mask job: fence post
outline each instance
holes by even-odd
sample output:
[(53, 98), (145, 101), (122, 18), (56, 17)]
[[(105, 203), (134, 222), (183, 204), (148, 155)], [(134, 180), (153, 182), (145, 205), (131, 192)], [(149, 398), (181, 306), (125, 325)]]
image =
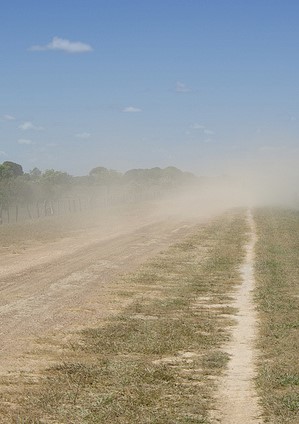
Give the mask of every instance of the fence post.
[(41, 218), (40, 217), (39, 207), (39, 203), (37, 200), (36, 205), (37, 219)]
[(29, 206), (29, 205), (30, 204), (26, 203), (26, 208), (29, 219), (32, 220), (32, 217), (31, 212)]

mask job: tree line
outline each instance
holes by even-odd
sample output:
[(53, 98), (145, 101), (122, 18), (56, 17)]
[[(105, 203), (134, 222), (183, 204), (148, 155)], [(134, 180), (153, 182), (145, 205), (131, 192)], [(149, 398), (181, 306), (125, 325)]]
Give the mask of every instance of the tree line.
[(37, 168), (32, 169), (28, 173), (24, 172), (21, 165), (10, 161), (5, 161), (0, 166), (0, 222), (18, 222), (21, 215), (31, 219), (59, 213), (74, 212), (93, 207), (100, 207), (119, 202), (133, 202), (153, 198), (178, 189), (186, 184), (197, 184), (198, 178), (190, 172), (184, 172), (177, 168), (172, 166), (162, 169), (158, 167), (147, 169), (132, 169), (124, 173), (100, 166), (93, 168), (86, 176), (73, 176), (65, 172), (49, 169), (42, 172)]

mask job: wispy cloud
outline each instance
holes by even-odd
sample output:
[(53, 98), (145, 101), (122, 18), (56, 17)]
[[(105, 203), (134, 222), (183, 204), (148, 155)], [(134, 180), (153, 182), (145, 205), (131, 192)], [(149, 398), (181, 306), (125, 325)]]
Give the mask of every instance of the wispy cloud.
[(196, 129), (203, 130), (205, 129), (205, 126), (197, 123), (193, 123), (195, 124), (192, 124), (190, 128), (192, 129)]
[(75, 134), (76, 137), (82, 139), (87, 139), (91, 137), (91, 133), (86, 132), (82, 132), (82, 133)]
[(6, 121), (13, 121), (17, 119), (13, 116), (8, 114), (4, 114), (6, 115), (3, 115), (2, 119)]
[(141, 109), (136, 107), (130, 106), (126, 107), (121, 111), (127, 113), (133, 113), (140, 112), (143, 110)]
[(18, 127), (21, 129), (25, 131), (30, 130), (40, 131), (44, 129), (42, 126), (38, 126), (33, 124), (32, 122), (28, 121), (24, 122)]
[(28, 139), (19, 139), (17, 140), (18, 144), (26, 145), (30, 145), (33, 144), (32, 140)]
[(201, 124), (195, 123), (190, 126), (190, 128), (193, 130), (199, 130), (205, 134), (205, 135), (209, 135), (210, 136), (215, 134), (214, 131), (211, 130), (207, 128), (203, 125)]
[(0, 156), (7, 156), (6, 152), (2, 151), (0, 151)]
[(191, 90), (185, 83), (178, 81), (177, 80), (175, 87), (175, 91), (178, 93), (186, 93), (191, 91)]
[(68, 53), (83, 53), (90, 52), (94, 49), (90, 45), (79, 41), (73, 42), (67, 39), (65, 39), (55, 36), (57, 37), (53, 37), (52, 41), (49, 43), (45, 45), (35, 45), (30, 47), (29, 50), (34, 51), (49, 51), (47, 50), (62, 51)]

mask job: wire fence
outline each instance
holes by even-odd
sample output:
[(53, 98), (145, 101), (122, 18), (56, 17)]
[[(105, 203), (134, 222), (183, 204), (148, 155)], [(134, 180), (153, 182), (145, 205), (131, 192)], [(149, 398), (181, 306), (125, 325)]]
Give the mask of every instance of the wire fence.
[(131, 190), (133, 189), (125, 190), (121, 189), (107, 190), (107, 189), (91, 195), (70, 195), (55, 199), (45, 199), (24, 203), (12, 203), (9, 205), (0, 205), (0, 225), (20, 223), (27, 221), (32, 221), (53, 216), (65, 216), (95, 209), (106, 209), (113, 206), (135, 203), (149, 199), (155, 198), (160, 195), (160, 191), (157, 189)]

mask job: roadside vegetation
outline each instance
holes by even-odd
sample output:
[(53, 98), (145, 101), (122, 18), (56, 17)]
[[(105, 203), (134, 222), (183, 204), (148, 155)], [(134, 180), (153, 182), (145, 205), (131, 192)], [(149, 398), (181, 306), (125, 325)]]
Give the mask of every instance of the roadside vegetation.
[(211, 411), (215, 408), (215, 380), (225, 369), (229, 357), (220, 349), (229, 336), (235, 310), (230, 306), (232, 290), (240, 283), (239, 267), (244, 258), (244, 246), (246, 239), (247, 224), (244, 212), (236, 210), (194, 229), (194, 235), (171, 247), (147, 263), (135, 274), (124, 276), (126, 290), (119, 291), (118, 296), (132, 297), (132, 302), (119, 314), (102, 323), (97, 328), (87, 329), (75, 337), (71, 345), (65, 347), (64, 360), (43, 372), (36, 380), (25, 375), (17, 390), (6, 391), (0, 412), (4, 422), (23, 423), (103, 423), (112, 424), (139, 423), (164, 424), (213, 423)]
[(256, 277), (257, 285), (255, 293), (255, 297), (259, 315), (259, 338), (258, 347), (260, 351), (257, 383), (266, 422), (274, 424), (297, 424), (299, 420), (299, 212), (290, 210), (268, 209), (261, 209), (256, 211), (255, 216), (257, 226), (258, 240), (256, 247)]

